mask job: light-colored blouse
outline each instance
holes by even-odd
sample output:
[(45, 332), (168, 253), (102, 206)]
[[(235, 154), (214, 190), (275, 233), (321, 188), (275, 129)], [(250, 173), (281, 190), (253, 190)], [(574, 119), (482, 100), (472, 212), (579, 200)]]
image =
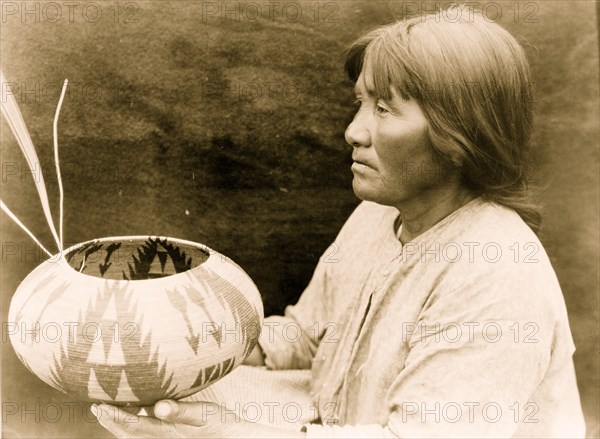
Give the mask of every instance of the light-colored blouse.
[(585, 429), (572, 358), (575, 351), (562, 292), (550, 262), (538, 238), (513, 210), (477, 197), (413, 240), (402, 245), (395, 232), (400, 221), (397, 209), (368, 202), (361, 203), (343, 227), (332, 246), (321, 257), (311, 281), (296, 305), (286, 307), (285, 315), (267, 318), (259, 341), (270, 369), (312, 369), (312, 396), (318, 406), (321, 424), (307, 425), (308, 437), (584, 437)]

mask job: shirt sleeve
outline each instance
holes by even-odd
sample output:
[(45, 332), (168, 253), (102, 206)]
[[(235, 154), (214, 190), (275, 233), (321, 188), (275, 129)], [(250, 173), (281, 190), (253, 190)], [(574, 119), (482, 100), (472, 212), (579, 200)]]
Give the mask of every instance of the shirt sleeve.
[(266, 319), (258, 342), (264, 352), (267, 369), (305, 369), (310, 368), (321, 339), (325, 336), (328, 329), (333, 330), (337, 326), (326, 323), (335, 323), (336, 308), (338, 307), (336, 295), (339, 290), (342, 295), (339, 265), (343, 265), (340, 255), (340, 261), (330, 258), (339, 249), (341, 254), (345, 249), (360, 246), (355, 241), (364, 234), (359, 232), (366, 226), (380, 220), (382, 213), (381, 209), (377, 204), (361, 202), (342, 227), (334, 242), (323, 254), (319, 260), (311, 280), (296, 304), (286, 307), (283, 316), (271, 316)]
[(410, 334), (406, 334), (410, 349), (405, 366), (393, 384), (388, 395), (391, 413), (387, 427), (399, 437), (511, 437), (528, 415), (535, 414), (528, 421), (536, 422), (535, 413), (543, 402), (528, 400), (548, 370), (553, 343), (554, 323), (540, 291), (544, 287), (508, 271), (487, 277), (474, 276), (449, 292), (433, 293)]
[(265, 355), (265, 363), (268, 369), (306, 369), (310, 368), (319, 343), (324, 334), (325, 323), (330, 309), (330, 282), (328, 264), (324, 262), (325, 256), (322, 256), (319, 261), (309, 284), (295, 305), (287, 306), (283, 316), (271, 316), (266, 318), (259, 340), (259, 344)]

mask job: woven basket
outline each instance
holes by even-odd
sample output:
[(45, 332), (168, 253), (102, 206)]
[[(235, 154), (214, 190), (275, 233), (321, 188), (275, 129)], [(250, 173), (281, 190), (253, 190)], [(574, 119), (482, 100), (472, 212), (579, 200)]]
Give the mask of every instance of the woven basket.
[(19, 358), (31, 371), (48, 384), (77, 399), (121, 405), (150, 405), (163, 398), (182, 398), (202, 389), (229, 373), (245, 359), (256, 345), (263, 319), (263, 309), (260, 294), (249, 276), (234, 262), (205, 246), (193, 242), (169, 238), (132, 236), (106, 238), (82, 243), (65, 250), (64, 257), (51, 258), (40, 265), (23, 280), (13, 297), (9, 312), (9, 322), (14, 325), (10, 339)]

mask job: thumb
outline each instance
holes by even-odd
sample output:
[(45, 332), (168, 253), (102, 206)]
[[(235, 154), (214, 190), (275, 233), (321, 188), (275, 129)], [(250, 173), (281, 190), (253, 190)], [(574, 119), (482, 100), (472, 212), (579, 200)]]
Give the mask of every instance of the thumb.
[(208, 402), (182, 402), (171, 400), (163, 400), (156, 403), (154, 407), (154, 415), (158, 418), (162, 420), (174, 423), (185, 424), (195, 426), (203, 426), (214, 418), (218, 418), (219, 408), (216, 403)]

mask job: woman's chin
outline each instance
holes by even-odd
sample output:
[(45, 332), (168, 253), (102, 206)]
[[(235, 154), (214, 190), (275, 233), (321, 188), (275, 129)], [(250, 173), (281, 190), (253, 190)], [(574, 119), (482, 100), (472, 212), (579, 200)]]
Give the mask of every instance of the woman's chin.
[(376, 202), (377, 194), (375, 190), (359, 178), (355, 176), (352, 182), (352, 187), (355, 194), (360, 200), (367, 201), (372, 201)]
[(357, 198), (363, 201), (368, 201), (383, 205), (396, 207), (401, 203), (403, 199), (400, 195), (403, 193), (400, 190), (396, 193), (392, 193), (381, 187), (373, 184), (355, 176), (352, 182), (353, 190)]

